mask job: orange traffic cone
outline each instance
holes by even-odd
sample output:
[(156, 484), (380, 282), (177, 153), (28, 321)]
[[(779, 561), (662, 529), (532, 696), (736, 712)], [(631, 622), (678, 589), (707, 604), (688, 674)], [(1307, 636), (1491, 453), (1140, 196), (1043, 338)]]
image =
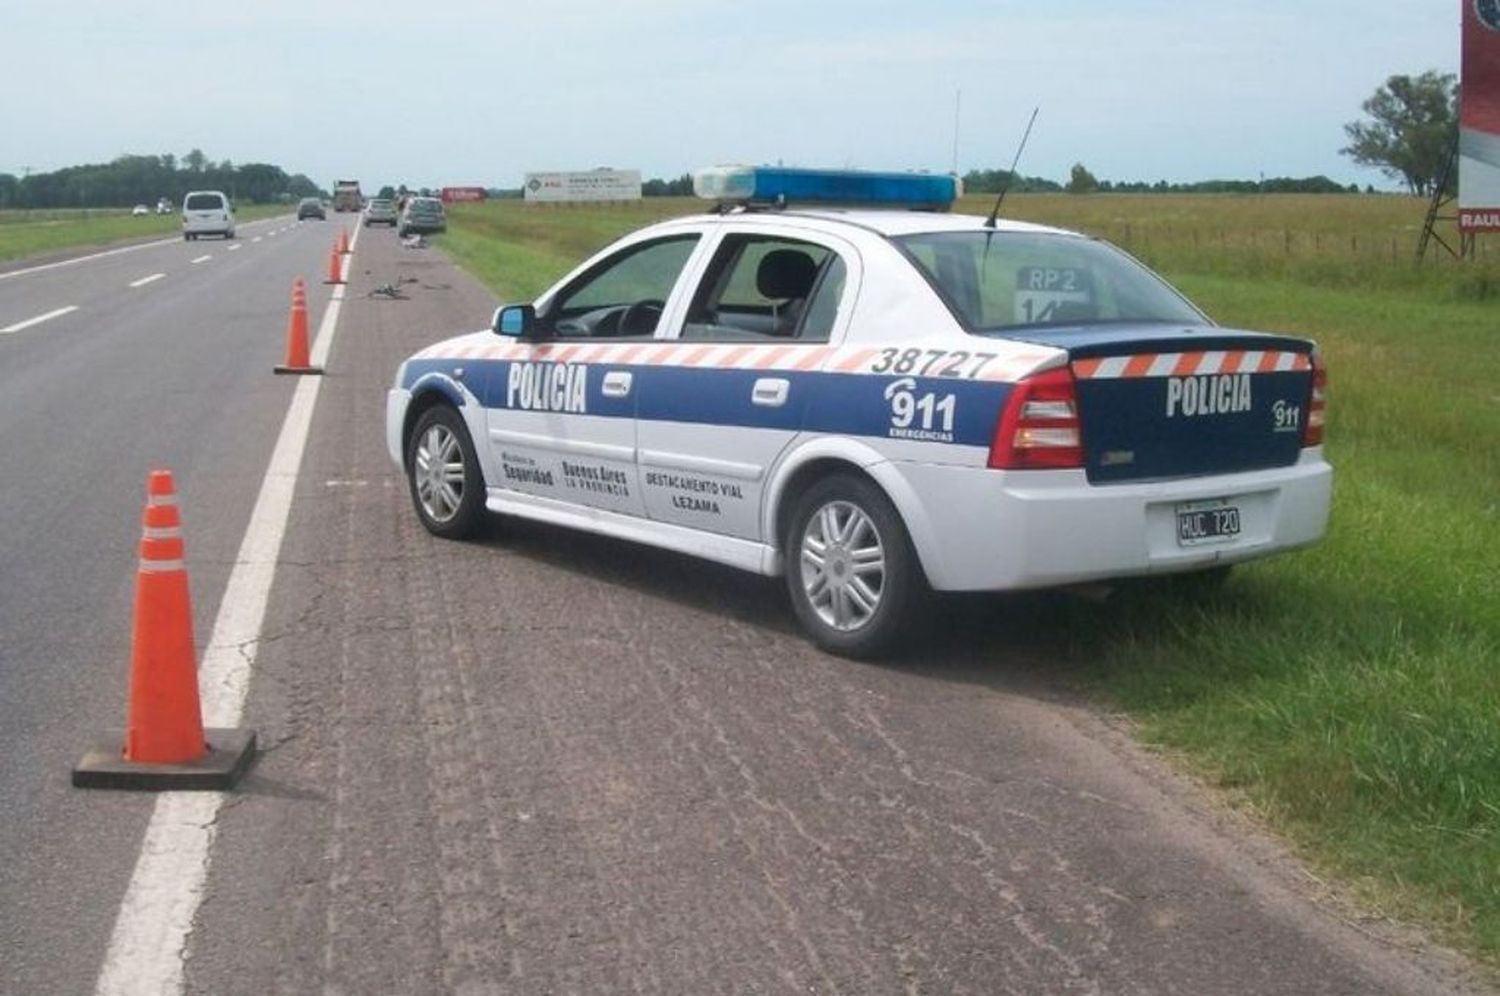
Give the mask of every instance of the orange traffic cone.
[(345, 284), (342, 274), (342, 262), (337, 241), (335, 241), (329, 258), (328, 275), (324, 282), (326, 284)]
[(254, 731), (205, 730), (202, 723), (190, 601), (180, 520), (171, 472), (154, 470), (149, 476), (137, 578), (129, 702), (125, 734), (109, 736), (87, 754), (71, 774), (74, 786), (161, 789), (227, 789), (243, 773), (252, 755), (255, 739)]
[(351, 254), (350, 240), (347, 228), (341, 228), (339, 236), (339, 251), (341, 255)]
[(321, 374), (323, 370), (310, 364), (309, 351), (305, 284), (299, 277), (293, 284), (291, 309), (287, 332), (285, 364), (272, 367), (275, 373)]

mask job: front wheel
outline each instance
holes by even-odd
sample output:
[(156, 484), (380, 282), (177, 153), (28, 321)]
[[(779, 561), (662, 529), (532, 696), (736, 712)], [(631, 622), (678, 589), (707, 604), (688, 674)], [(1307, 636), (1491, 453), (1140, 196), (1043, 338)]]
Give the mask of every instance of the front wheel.
[(801, 623), (818, 645), (836, 654), (859, 658), (879, 656), (897, 649), (919, 624), (930, 599), (926, 581), (898, 512), (880, 489), (868, 479), (840, 473), (817, 482), (799, 498), (789, 522), (785, 545), (787, 582), (792, 605)]
[(461, 415), (449, 405), (436, 405), (419, 416), (406, 444), (406, 466), (410, 492), (418, 515), (424, 527), (432, 534), (449, 539), (462, 539), (474, 535), (483, 521), (485, 485), (472, 442)]

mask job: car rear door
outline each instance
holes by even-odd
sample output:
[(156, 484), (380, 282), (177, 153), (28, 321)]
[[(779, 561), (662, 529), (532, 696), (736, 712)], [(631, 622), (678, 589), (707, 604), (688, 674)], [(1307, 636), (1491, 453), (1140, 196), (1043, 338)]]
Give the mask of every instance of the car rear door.
[(729, 231), (704, 252), (710, 253), (670, 347), (639, 372), (638, 441), (642, 492), (647, 515), (652, 519), (747, 539), (763, 540), (761, 511), (770, 469), (804, 427), (806, 413), (818, 388), (819, 369), (843, 336), (860, 278), (859, 256), (852, 246), (840, 239), (773, 227)]

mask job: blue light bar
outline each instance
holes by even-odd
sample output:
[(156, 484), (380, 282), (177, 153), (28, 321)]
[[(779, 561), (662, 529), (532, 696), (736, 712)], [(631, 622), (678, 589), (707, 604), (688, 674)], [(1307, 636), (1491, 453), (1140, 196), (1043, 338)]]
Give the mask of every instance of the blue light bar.
[(701, 170), (694, 174), (694, 192), (701, 198), (725, 202), (786, 205), (795, 204), (818, 204), (880, 206), (928, 210), (946, 210), (961, 193), (961, 183), (955, 176), (942, 175), (767, 167), (729, 166)]

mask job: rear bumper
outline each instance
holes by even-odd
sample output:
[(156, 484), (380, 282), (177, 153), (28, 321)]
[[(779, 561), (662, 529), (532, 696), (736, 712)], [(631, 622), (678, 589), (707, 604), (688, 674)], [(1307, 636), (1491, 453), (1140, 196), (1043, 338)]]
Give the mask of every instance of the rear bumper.
[[(1129, 576), (1187, 571), (1254, 559), (1317, 542), (1326, 532), (1332, 494), (1332, 470), (1318, 447), (1303, 451), (1297, 464), (1277, 469), (1172, 481), (1098, 486), (1088, 484), (1082, 470), (1006, 472), (977, 468), (891, 462), (869, 468), (893, 497), (907, 524), (930, 582), (938, 590), (995, 590), (1046, 587)], [(1176, 506), (1182, 502), (1230, 498), (1241, 512), (1241, 533), (1231, 541), (1204, 546), (1180, 546), (1176, 535)]]

